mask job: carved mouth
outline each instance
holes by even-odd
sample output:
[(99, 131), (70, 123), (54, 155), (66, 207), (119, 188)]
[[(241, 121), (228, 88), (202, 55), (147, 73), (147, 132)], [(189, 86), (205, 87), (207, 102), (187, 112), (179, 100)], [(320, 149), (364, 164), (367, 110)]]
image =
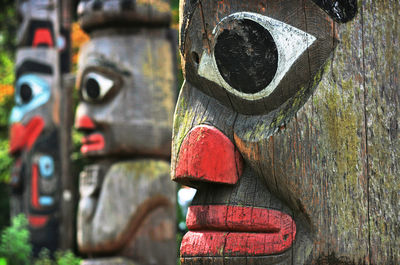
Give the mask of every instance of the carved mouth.
[(181, 246), (181, 257), (223, 257), (254, 256), (264, 256), (283, 253), (291, 247), (295, 239), (296, 231), (296, 226), (294, 220), (288, 215), (280, 211), (269, 209), (250, 207), (219, 205), (211, 205), (207, 206), (190, 206), (187, 217), (187, 225), (190, 231), (184, 236)]
[(99, 151), (103, 149), (105, 146), (105, 141), (103, 135), (99, 133), (95, 133), (91, 134), (82, 138), (81, 141), (82, 144), (81, 149), (80, 148), (82, 154), (84, 154), (95, 151)]

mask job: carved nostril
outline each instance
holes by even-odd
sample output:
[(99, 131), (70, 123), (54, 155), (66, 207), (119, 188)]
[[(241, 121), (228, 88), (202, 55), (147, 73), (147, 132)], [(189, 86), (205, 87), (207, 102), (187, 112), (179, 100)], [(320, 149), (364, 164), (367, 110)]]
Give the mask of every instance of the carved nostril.
[(206, 182), (226, 184), (236, 184), (242, 172), (243, 164), (243, 159), (229, 138), (220, 131), (214, 127), (206, 125), (200, 125), (192, 129), (186, 136), (179, 151), (177, 163), (173, 180), (186, 185), (194, 187), (200, 182)]
[(200, 59), (198, 53), (194, 51), (192, 51), (191, 56), (192, 56), (192, 60), (198, 65), (200, 61)]
[(75, 122), (75, 125), (74, 125), (76, 129), (85, 130), (85, 129), (88, 130), (95, 129), (95, 125), (91, 118), (90, 117), (86, 115), (78, 116)]

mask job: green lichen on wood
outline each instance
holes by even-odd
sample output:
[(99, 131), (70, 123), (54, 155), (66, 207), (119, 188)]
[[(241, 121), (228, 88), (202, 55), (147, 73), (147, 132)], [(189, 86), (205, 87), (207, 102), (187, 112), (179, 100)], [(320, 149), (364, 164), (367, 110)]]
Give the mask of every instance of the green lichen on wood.
[[(338, 176), (344, 176), (344, 175), (350, 179), (352, 185), (357, 185), (356, 177), (358, 160), (358, 151), (360, 144), (360, 140), (357, 133), (358, 127), (357, 118), (352, 107), (352, 101), (344, 102), (341, 98), (336, 84), (334, 84), (333, 88), (325, 91), (324, 97), (325, 99), (325, 105), (322, 109), (322, 116), (327, 130), (326, 132), (329, 140), (328, 142), (331, 150), (334, 151), (335, 160), (337, 165)], [(351, 80), (342, 82), (342, 89), (349, 91), (353, 86)]]
[[(359, 225), (360, 220), (359, 216), (367, 216), (367, 205), (364, 195), (363, 185), (360, 177), (362, 173), (362, 163), (360, 155), (361, 151), (361, 130), (363, 127), (363, 116), (359, 109), (360, 105), (355, 96), (359, 87), (354, 84), (352, 76), (346, 79), (343, 75), (336, 75), (332, 70), (342, 69), (345, 55), (338, 52), (331, 70), (330, 63), (327, 67), (326, 71), (327, 73), (319, 88), (319, 92), (313, 101), (315, 105), (317, 113), (321, 117), (322, 141), (323, 148), (319, 151), (328, 159), (329, 174), (331, 179), (330, 195), (337, 208), (332, 210), (336, 213), (335, 219), (338, 229), (337, 233), (341, 235), (354, 233), (367, 234), (368, 228), (366, 222)], [(353, 227), (359, 227), (362, 231), (353, 231)]]

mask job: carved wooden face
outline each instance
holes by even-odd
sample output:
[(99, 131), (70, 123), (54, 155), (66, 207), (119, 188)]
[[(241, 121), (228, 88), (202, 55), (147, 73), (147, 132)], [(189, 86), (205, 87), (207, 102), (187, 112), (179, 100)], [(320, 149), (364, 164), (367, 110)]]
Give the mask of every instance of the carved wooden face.
[(107, 32), (112, 35), (95, 36), (81, 51), (78, 74), (78, 84), (81, 96), (81, 101), (76, 112), (75, 126), (79, 129), (86, 131), (86, 135), (82, 140), (83, 145), (81, 150), (84, 155), (91, 156), (138, 154), (169, 155), (169, 150), (174, 96), (171, 92), (174, 80), (170, 70), (172, 66), (172, 57), (163, 55), (171, 53), (168, 41), (158, 37), (146, 37), (139, 34), (116, 34), (112, 32)]
[[(321, 78), (324, 64), (336, 46), (335, 23), (320, 7), (310, 0), (302, 1), (184, 1), (181, 12), (180, 46), (183, 59), (183, 67), (186, 81), (181, 90), (175, 115), (172, 156), (172, 180), (197, 188), (197, 192), (187, 217), (188, 232), (182, 241), (181, 252), (183, 264), (267, 264), (287, 264), (294, 259), (297, 264), (307, 264), (314, 240), (313, 230), (319, 219), (318, 211), (312, 211), (310, 200), (314, 194), (307, 193), (307, 180), (301, 181), (275, 167), (273, 135), (280, 131), (309, 98)], [(305, 176), (311, 181), (315, 176)]]
[(96, 162), (84, 168), (80, 176), (80, 199), (78, 211), (78, 231), (77, 238), (80, 251), (85, 253), (103, 255), (107, 253), (130, 258), (144, 264), (176, 264), (174, 228), (174, 184), (169, 181), (169, 164), (165, 160), (170, 154), (172, 118), (175, 98), (174, 92), (173, 59), (171, 44), (166, 37), (166, 29), (95, 30), (90, 40), (81, 50), (78, 73), (78, 83), (81, 99), (76, 113), (75, 127), (85, 133), (82, 142), (81, 152)]

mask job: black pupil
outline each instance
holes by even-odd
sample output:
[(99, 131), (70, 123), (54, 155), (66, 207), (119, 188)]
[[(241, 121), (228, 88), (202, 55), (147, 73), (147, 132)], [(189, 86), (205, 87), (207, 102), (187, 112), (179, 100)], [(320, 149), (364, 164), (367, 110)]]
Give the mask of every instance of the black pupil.
[(20, 88), (20, 96), (22, 100), (23, 103), (26, 103), (30, 101), (32, 97), (32, 91), (31, 87), (27, 84), (22, 84)]
[(233, 21), (223, 29), (217, 40), (214, 53), (219, 72), (227, 83), (235, 89), (243, 93), (252, 94), (259, 92), (265, 88), (272, 80), (276, 73), (278, 65), (278, 53), (276, 45), (270, 33), (261, 25), (251, 20), (245, 19)]
[(92, 99), (96, 99), (99, 97), (100, 93), (100, 87), (98, 82), (93, 78), (89, 78), (86, 82), (86, 83), (85, 87), (87, 95)]

